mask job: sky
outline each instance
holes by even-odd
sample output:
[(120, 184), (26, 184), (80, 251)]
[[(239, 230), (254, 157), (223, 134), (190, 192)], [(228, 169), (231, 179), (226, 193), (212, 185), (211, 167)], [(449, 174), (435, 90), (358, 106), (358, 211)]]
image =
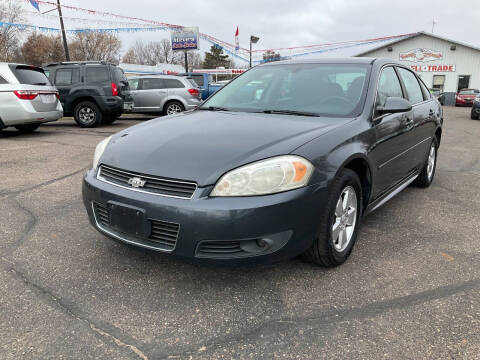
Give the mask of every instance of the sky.
[[(480, 18), (480, 1), (475, 0), (462, 5), (458, 2), (442, 0), (404, 0), (400, 1), (386, 0), (252, 0), (233, 1), (229, 0), (135, 0), (131, 1), (117, 0), (61, 0), (62, 4), (103, 11), (186, 26), (199, 26), (200, 31), (234, 44), (234, 35), (237, 25), (239, 26), (241, 47), (247, 47), (250, 34), (260, 36), (260, 41), (254, 47), (263, 49), (364, 39), (423, 31), (431, 32), (433, 18), (436, 23), (434, 29), (435, 34), (480, 47), (480, 37), (474, 29)], [(119, 35), (123, 43), (123, 52), (137, 40), (152, 41), (170, 37), (168, 32), (155, 32), (151, 33), (123, 33)], [(67, 29), (86, 27), (84, 23), (72, 22), (68, 17), (89, 18), (87, 14), (64, 9), (65, 25)], [(32, 12), (29, 19), (32, 24), (58, 27), (58, 20), (35, 16)], [(112, 18), (90, 17), (92, 19), (115, 21), (123, 21)], [(111, 27), (104, 24), (91, 23), (91, 27)], [(42, 12), (52, 8), (40, 3), (40, 8)], [(211, 45), (202, 42), (201, 46), (203, 51)], [(34, 10), (29, 4), (25, 3), (26, 10)]]

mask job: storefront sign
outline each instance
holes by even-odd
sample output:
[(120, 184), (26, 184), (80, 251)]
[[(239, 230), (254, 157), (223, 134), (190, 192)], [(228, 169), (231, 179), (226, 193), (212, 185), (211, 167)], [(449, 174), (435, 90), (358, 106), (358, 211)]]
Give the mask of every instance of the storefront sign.
[(172, 29), (171, 36), (172, 50), (176, 51), (179, 50), (200, 50), (199, 41), (199, 27), (184, 27), (182, 28), (178, 28)]
[(439, 65), (411, 65), (411, 67), (414, 71), (421, 72), (455, 72), (456, 70), (456, 65), (445, 65), (441, 64)]
[(409, 51), (399, 53), (399, 60), (403, 61), (420, 62), (428, 62), (437, 60), (442, 60), (443, 56), (442, 52), (435, 50), (423, 48), (416, 48), (418, 49), (413, 49)]

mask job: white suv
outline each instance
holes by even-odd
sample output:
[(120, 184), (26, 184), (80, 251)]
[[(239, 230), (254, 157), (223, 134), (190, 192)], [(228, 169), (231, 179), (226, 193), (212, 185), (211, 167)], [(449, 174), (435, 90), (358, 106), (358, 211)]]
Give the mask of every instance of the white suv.
[(43, 69), (33, 66), (18, 64), (0, 63), (0, 130), (6, 127), (13, 126), (22, 132), (32, 132), (38, 128), (41, 123), (59, 120), (63, 115), (63, 110), (59, 100), (59, 95), (57, 89), (51, 85), (48, 79), (45, 75)]

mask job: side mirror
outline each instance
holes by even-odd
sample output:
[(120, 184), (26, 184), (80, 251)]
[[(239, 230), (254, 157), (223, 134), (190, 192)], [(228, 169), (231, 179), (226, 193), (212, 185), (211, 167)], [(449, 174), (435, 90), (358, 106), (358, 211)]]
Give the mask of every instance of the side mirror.
[(385, 102), (385, 106), (377, 106), (376, 109), (376, 114), (379, 115), (398, 113), (411, 111), (412, 107), (412, 106), (409, 101), (403, 98), (397, 97), (388, 97)]

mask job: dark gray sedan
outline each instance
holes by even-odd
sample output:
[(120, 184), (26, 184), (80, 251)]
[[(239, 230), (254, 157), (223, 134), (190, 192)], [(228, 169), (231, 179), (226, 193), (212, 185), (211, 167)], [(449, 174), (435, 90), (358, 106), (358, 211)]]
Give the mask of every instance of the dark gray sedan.
[(231, 82), (194, 111), (151, 121), (129, 128), (102, 141), (95, 151), (93, 167), (84, 177), (83, 198), (91, 222), (98, 231), (117, 241), (173, 255), (205, 261), (228, 262), (268, 261), (286, 259), (302, 254), (307, 259), (324, 266), (336, 266), (346, 261), (355, 243), (362, 216), (376, 209), (411, 184), (427, 188), (434, 179), (437, 153), (442, 134), (443, 113), (438, 101), (434, 99), (420, 78), (408, 68), (387, 59), (349, 58), (299, 62), (293, 61), (270, 63), (253, 68)]

